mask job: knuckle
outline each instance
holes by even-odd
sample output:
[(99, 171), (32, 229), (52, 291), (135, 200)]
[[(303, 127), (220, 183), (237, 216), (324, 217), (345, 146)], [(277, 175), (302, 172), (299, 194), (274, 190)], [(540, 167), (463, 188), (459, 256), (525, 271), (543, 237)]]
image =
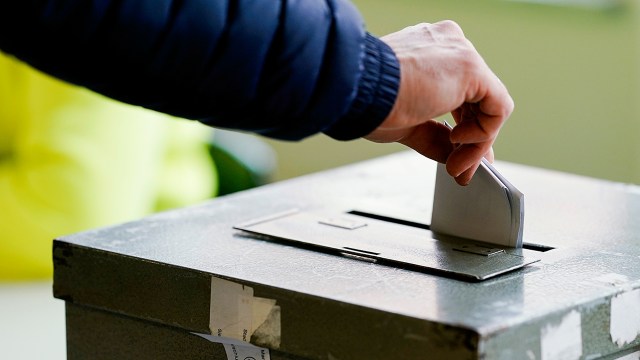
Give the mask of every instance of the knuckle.
[(515, 104), (514, 101), (511, 96), (508, 96), (507, 98), (507, 102), (505, 111), (506, 117), (509, 117), (513, 112), (515, 108)]
[(463, 35), (463, 31), (459, 24), (452, 20), (443, 20), (435, 24), (443, 29), (462, 35)]
[(413, 25), (414, 26), (410, 26), (410, 27), (412, 30), (420, 32), (425, 32), (430, 31), (430, 29), (435, 25), (428, 23), (424, 22)]

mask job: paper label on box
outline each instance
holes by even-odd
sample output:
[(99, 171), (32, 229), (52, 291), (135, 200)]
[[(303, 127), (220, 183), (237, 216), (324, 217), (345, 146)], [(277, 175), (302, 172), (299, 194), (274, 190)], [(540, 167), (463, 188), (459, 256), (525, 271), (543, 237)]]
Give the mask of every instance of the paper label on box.
[(270, 360), (270, 354), (269, 349), (255, 346), (235, 339), (215, 336), (209, 334), (195, 333), (191, 333), (212, 342), (222, 344), (227, 355), (227, 360)]
[(253, 289), (249, 287), (212, 276), (211, 291), (210, 328), (213, 335), (240, 340), (248, 342), (253, 332), (252, 322), (253, 304)]
[(270, 360), (270, 355), (268, 349), (261, 348), (253, 346), (248, 346), (236, 344), (231, 344), (223, 343), (227, 356), (227, 360)]
[(211, 336), (242, 341), (249, 343), (254, 336), (254, 343), (271, 348), (277, 349), (280, 345), (281, 333), (280, 316), (281, 310), (274, 299), (270, 299), (253, 296), (254, 292), (252, 287), (215, 277), (211, 279), (211, 295), (209, 327), (211, 332)]

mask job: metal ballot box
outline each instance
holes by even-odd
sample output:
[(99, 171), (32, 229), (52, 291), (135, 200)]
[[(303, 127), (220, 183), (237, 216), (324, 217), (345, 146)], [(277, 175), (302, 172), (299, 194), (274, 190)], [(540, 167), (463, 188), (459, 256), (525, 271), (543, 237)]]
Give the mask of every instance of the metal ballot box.
[[(431, 242), (428, 226), (433, 198), (435, 163), (408, 152), (278, 183), (210, 201), (200, 205), (155, 215), (133, 222), (62, 237), (54, 241), (54, 296), (66, 301), (68, 359), (545, 359), (638, 359), (640, 355), (640, 187), (504, 163), (495, 166), (526, 195), (524, 249), (516, 250), (540, 260), (484, 279), (471, 279), (438, 269), (438, 258), (446, 265), (455, 252), (436, 257), (434, 271), (378, 262), (373, 251), (344, 246), (344, 252), (306, 246), (236, 230), (233, 226), (295, 209), (305, 214), (336, 214), (330, 225), (347, 233), (361, 226), (383, 226), (387, 244), (402, 243), (410, 235)], [(459, 252), (468, 257), (455, 265), (463, 272), (475, 272), (490, 255)], [(245, 347), (245, 340), (258, 347)]]

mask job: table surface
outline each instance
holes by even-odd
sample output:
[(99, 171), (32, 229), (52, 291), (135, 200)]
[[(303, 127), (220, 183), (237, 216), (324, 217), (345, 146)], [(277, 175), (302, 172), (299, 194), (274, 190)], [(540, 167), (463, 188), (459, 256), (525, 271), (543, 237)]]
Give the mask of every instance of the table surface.
[(64, 302), (52, 297), (52, 284), (49, 280), (42, 282), (4, 283), (0, 283), (0, 358), (7, 359), (42, 359), (61, 360), (66, 358)]
[[(525, 344), (538, 350), (548, 329), (574, 325), (573, 312), (581, 314), (577, 321), (578, 333), (583, 326), (581, 340), (585, 354), (594, 354), (605, 347), (609, 353), (621, 348), (612, 343), (607, 329), (601, 326), (590, 336), (590, 326), (611, 320), (611, 299), (640, 287), (640, 187), (604, 181), (507, 163), (496, 163), (498, 170), (525, 194), (525, 219), (524, 242), (553, 247), (552, 251), (540, 252), (541, 261), (524, 269), (479, 283), (471, 283), (438, 276), (357, 261), (254, 239), (240, 237), (232, 226), (252, 219), (295, 208), (303, 210), (343, 212), (354, 209), (424, 223), (430, 222), (436, 164), (413, 153), (407, 152), (267, 186), (214, 200), (201, 205), (164, 213), (114, 228), (99, 229), (60, 239), (72, 244), (175, 266), (306, 294), (435, 323), (470, 329), (487, 338), (503, 333), (504, 329), (520, 328), (518, 335), (534, 339), (535, 344)], [(640, 314), (640, 304), (632, 304), (628, 312)], [(505, 340), (514, 345), (517, 338)]]

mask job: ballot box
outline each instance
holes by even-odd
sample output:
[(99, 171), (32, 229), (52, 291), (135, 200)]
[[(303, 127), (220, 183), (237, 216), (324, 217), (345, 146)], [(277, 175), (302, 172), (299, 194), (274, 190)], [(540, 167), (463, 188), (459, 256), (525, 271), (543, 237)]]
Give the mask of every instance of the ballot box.
[[(416, 236), (440, 249), (429, 230), (432, 208), (436, 164), (410, 151), (225, 196), (192, 207), (161, 213), (133, 222), (60, 237), (54, 241), (54, 296), (66, 302), (67, 350), (69, 359), (510, 359), (638, 359), (640, 355), (640, 187), (501, 162), (494, 166), (525, 194), (524, 249), (502, 249), (513, 256), (520, 254), (537, 260), (487, 277), (469, 278), (459, 274), (478, 272), (492, 255), (452, 252), (440, 253), (431, 269), (377, 261), (376, 252), (349, 245), (340, 251), (238, 230), (237, 225), (277, 218), (282, 213), (322, 214), (322, 218), (305, 228), (311, 237), (319, 224), (343, 232), (347, 242), (353, 229), (383, 226), (385, 230), (377, 234), (391, 247)], [(441, 271), (462, 253), (468, 259), (456, 264), (460, 273)]]

